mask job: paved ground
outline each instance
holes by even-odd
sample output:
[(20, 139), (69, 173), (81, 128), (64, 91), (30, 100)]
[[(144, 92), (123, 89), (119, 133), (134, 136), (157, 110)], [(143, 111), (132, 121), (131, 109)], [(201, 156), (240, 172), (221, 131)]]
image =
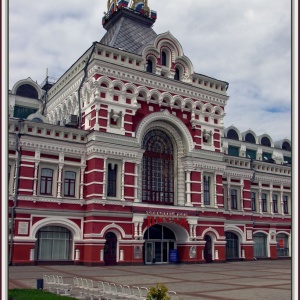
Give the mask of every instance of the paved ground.
[(62, 275), (66, 282), (71, 283), (74, 276), (95, 280), (113, 282), (113, 283), (148, 287), (157, 283), (163, 283), (169, 288), (167, 289), (176, 291), (180, 300), (192, 300), (196, 299), (209, 300), (292, 300), (291, 283), (291, 260), (275, 260), (273, 261), (229, 262), (225, 263), (199, 264), (182, 264), (131, 266), (87, 267), (89, 266), (10, 266), (8, 269), (8, 288), (37, 288), (37, 279), (42, 278), (44, 274), (55, 275)]

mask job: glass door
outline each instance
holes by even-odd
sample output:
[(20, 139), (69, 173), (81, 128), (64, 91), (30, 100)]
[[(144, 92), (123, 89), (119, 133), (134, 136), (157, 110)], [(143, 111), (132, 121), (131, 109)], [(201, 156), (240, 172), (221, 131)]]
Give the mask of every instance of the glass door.
[(145, 263), (148, 264), (153, 262), (153, 242), (146, 242), (145, 245)]

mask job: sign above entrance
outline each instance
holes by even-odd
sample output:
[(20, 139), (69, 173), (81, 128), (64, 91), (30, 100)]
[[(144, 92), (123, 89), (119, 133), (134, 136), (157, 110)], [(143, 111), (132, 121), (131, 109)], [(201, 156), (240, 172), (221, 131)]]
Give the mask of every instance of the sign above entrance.
[(164, 217), (159, 217), (149, 216), (147, 217), (148, 223), (148, 227), (150, 227), (156, 224), (163, 223), (174, 223), (181, 226), (187, 230), (189, 230), (189, 225), (186, 218), (182, 218)]

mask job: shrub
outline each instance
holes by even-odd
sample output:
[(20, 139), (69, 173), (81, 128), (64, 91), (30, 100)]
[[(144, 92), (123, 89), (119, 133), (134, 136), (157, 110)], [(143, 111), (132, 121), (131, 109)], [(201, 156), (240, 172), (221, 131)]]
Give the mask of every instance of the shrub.
[(172, 299), (168, 296), (167, 291), (168, 293), (168, 288), (163, 284), (157, 284), (156, 287), (150, 287), (148, 292), (147, 295), (147, 300), (168, 300)]

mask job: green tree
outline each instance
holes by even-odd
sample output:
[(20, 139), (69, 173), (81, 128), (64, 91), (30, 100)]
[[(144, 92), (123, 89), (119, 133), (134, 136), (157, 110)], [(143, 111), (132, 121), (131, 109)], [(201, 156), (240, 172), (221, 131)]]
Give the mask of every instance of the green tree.
[(163, 284), (157, 284), (156, 287), (151, 286), (147, 294), (147, 300), (169, 300), (171, 299), (167, 292), (168, 292), (168, 288)]

